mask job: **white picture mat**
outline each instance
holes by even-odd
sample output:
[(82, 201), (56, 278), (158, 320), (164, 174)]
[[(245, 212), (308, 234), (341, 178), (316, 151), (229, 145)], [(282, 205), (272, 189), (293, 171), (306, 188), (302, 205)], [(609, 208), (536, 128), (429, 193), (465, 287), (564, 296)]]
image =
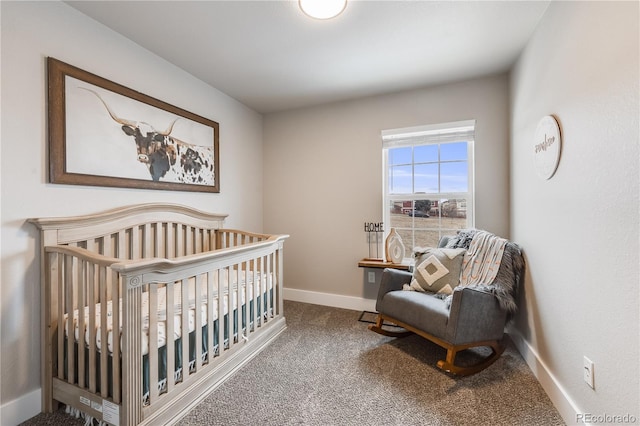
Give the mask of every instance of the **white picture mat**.
[[(105, 107), (95, 94), (81, 88), (88, 89), (98, 93), (111, 110), (118, 118), (131, 121), (149, 123), (140, 127), (141, 131), (150, 131), (152, 127), (161, 132), (166, 131), (175, 119), (179, 118), (172, 129), (171, 136), (181, 141), (192, 144), (211, 147), (212, 157), (207, 160), (211, 163), (215, 162), (213, 152), (214, 128), (202, 124), (138, 101), (69, 76), (65, 76), (66, 152), (66, 172), (71, 173), (146, 180), (151, 181), (151, 176), (146, 165), (137, 160), (137, 150), (134, 137), (126, 135), (121, 128), (121, 124), (113, 120)], [(167, 182), (179, 182), (173, 174), (169, 173), (160, 181)]]

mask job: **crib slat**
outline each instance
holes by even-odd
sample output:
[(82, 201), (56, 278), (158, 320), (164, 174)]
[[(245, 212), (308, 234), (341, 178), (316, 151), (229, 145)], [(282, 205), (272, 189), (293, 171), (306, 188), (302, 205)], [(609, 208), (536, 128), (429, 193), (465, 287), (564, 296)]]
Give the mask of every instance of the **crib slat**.
[(200, 228), (195, 228), (195, 237), (194, 235), (195, 243), (195, 252), (198, 253), (202, 253), (203, 251), (203, 242), (205, 231), (204, 229)]
[(261, 286), (263, 298), (263, 322), (267, 322), (269, 318), (269, 310), (271, 301), (268, 292), (268, 278), (271, 270), (270, 255), (266, 255), (264, 259), (265, 259), (264, 267), (265, 267), (264, 273), (261, 280)]
[(120, 299), (120, 282), (118, 274), (112, 271), (112, 311), (113, 309), (112, 318), (112, 334), (113, 338), (112, 349), (112, 365), (113, 401), (118, 405), (121, 401), (121, 382), (120, 359), (121, 350), (120, 349)]
[[(91, 263), (89, 266), (88, 276), (89, 276), (88, 290), (89, 322), (88, 328), (89, 332), (88, 351), (89, 363), (89, 388), (92, 393), (95, 393), (97, 389), (97, 383), (96, 376), (97, 372), (96, 357), (96, 299), (98, 296), (96, 293), (96, 272), (95, 264)], [(84, 342), (84, 336), (82, 336), (80, 340)]]
[(174, 228), (174, 224), (167, 221), (166, 226), (166, 231), (165, 246), (166, 258), (175, 258), (175, 249)]
[(251, 315), (252, 319), (252, 328), (255, 332), (257, 329), (257, 320), (258, 300), (257, 298), (259, 293), (258, 288), (258, 281), (259, 277), (256, 272), (259, 267), (259, 264), (257, 260), (252, 260), (251, 275), (252, 297), (252, 303), (253, 311)]
[[(95, 239), (91, 239), (86, 242), (87, 245), (87, 249), (93, 252), (98, 253), (100, 252), (99, 247), (100, 244)], [(94, 298), (90, 298), (88, 301), (88, 304), (94, 304), (99, 302), (97, 298), (99, 294), (95, 291), (95, 287), (94, 290), (92, 293)], [(92, 282), (94, 286), (96, 285), (95, 279), (94, 279), (90, 282)]]
[(209, 251), (210, 243), (210, 234), (209, 230), (205, 229), (202, 229), (202, 245), (201, 252), (204, 252)]
[(260, 281), (262, 298), (262, 302), (263, 314), (262, 312), (263, 323), (268, 321), (269, 307), (270, 303), (267, 286), (267, 282), (270, 270), (270, 256), (268, 255), (264, 257), (264, 272), (262, 276)]
[(154, 257), (151, 234), (151, 224), (146, 222), (143, 226), (143, 239), (144, 241), (142, 247), (142, 258), (149, 258)]
[(107, 367), (109, 351), (108, 353), (107, 312), (108, 302), (107, 267), (100, 267), (99, 276), (100, 302), (100, 323), (99, 321), (101, 343), (100, 354), (100, 393), (105, 399), (108, 395), (108, 378)]
[(278, 268), (277, 257), (274, 253), (273, 257), (274, 259), (273, 267), (270, 275), (268, 278), (267, 285), (271, 300), (272, 304), (271, 318), (275, 318), (280, 316), (279, 305), (279, 294), (276, 287), (276, 278), (278, 274)]
[(195, 328), (194, 326), (195, 334), (195, 366), (196, 372), (200, 371), (202, 366), (202, 274), (197, 274), (195, 282), (195, 301), (194, 310)]
[(227, 314), (228, 322), (227, 320), (228, 336), (228, 349), (232, 349), (235, 343), (234, 307), (233, 300), (235, 295), (234, 276), (234, 270), (231, 266), (226, 268), (226, 275), (227, 279), (226, 283), (227, 293)]
[(265, 282), (267, 275), (268, 277), (269, 263), (269, 259), (268, 255), (263, 257), (263, 267), (264, 267), (262, 275), (261, 274), (260, 285), (261, 297), (262, 321), (263, 325), (266, 321), (266, 314), (268, 306), (268, 298), (265, 292), (266, 287)]
[(218, 230), (214, 230), (211, 235), (212, 239), (212, 246), (214, 250), (216, 250), (222, 248), (222, 233)]
[(215, 244), (216, 249), (221, 249), (226, 247), (226, 241), (225, 234), (224, 232), (220, 230), (216, 230), (215, 233)]
[[(149, 345), (148, 349), (149, 377), (149, 403), (153, 404), (159, 395), (158, 388), (159, 375), (158, 372), (158, 321), (157, 317), (158, 309), (158, 290), (156, 285), (150, 285), (148, 296), (149, 298), (149, 312), (142, 312), (143, 315), (148, 314), (149, 321), (148, 338)], [(167, 338), (167, 340), (167, 346), (169, 343)], [(171, 371), (168, 367), (167, 370)]]
[(213, 304), (214, 302), (213, 295), (214, 291), (213, 284), (214, 270), (207, 273), (207, 319), (208, 331), (207, 352), (208, 362), (210, 366), (213, 361), (215, 355), (214, 350), (214, 308)]
[(65, 277), (67, 284), (65, 288), (65, 309), (67, 316), (67, 331), (68, 335), (67, 340), (67, 382), (73, 384), (75, 381), (74, 331), (74, 305), (73, 301), (74, 293), (74, 289), (76, 285), (76, 277), (74, 273), (74, 257), (70, 256), (64, 256), (65, 268)]
[(184, 246), (183, 227), (180, 223), (176, 224), (176, 232), (175, 251), (176, 249), (175, 256), (178, 257), (184, 255)]
[(163, 249), (163, 245), (162, 230), (163, 226), (161, 222), (156, 222), (154, 227), (155, 235), (154, 243), (153, 248), (153, 256), (158, 257), (166, 257)]
[(64, 379), (64, 337), (65, 330), (64, 326), (65, 300), (65, 296), (64, 289), (66, 285), (64, 278), (64, 255), (59, 255), (58, 258), (58, 303), (57, 324), (58, 336), (58, 342), (57, 346), (58, 354), (57, 362), (58, 370), (58, 378)]
[[(105, 282), (110, 292), (112, 304), (112, 373), (110, 378), (112, 385), (112, 397), (115, 403), (120, 403), (121, 397), (120, 350), (120, 297), (119, 278), (116, 272), (109, 270), (108, 277), (110, 280)], [(131, 258), (135, 258), (139, 252), (139, 242), (138, 227), (131, 228), (130, 239), (130, 243), (127, 239), (127, 234), (123, 229), (116, 234), (116, 251), (117, 257), (122, 259)], [(107, 346), (103, 346), (103, 352), (106, 348), (108, 355), (108, 341), (106, 341)], [(129, 248), (129, 253), (126, 252)]]
[(87, 263), (89, 262), (83, 260), (80, 264), (78, 274), (78, 304), (77, 302), (78, 310), (78, 337), (77, 341), (78, 355), (78, 385), (82, 388), (86, 388), (85, 379), (85, 352), (84, 348), (85, 312), (86, 300), (85, 291), (87, 283)]
[(186, 278), (181, 281), (181, 335), (182, 367), (182, 381), (184, 382), (189, 375), (189, 362), (190, 360), (189, 347), (189, 288), (188, 279)]
[(243, 331), (245, 338), (249, 338), (249, 288), (250, 283), (249, 270), (249, 263), (248, 261), (244, 263), (243, 268), (244, 284), (243, 288), (244, 308), (245, 306), (243, 317), (244, 331)]
[(212, 230), (208, 230), (207, 232), (208, 240), (208, 245), (205, 250), (213, 250), (217, 248), (216, 243), (216, 232)]
[(237, 314), (236, 306), (237, 300), (238, 288), (240, 284), (238, 281), (237, 272), (237, 266), (230, 266), (227, 268), (228, 274), (228, 310), (229, 338), (229, 349), (233, 349), (239, 338), (235, 319)]
[[(128, 257), (130, 259), (139, 259), (141, 256), (141, 249), (140, 245), (141, 241), (140, 234), (140, 228), (137, 226), (133, 226), (130, 231), (131, 238), (130, 247), (130, 253)], [(124, 234), (121, 230), (121, 236), (120, 240), (123, 248), (125, 247), (124, 242)], [(123, 250), (123, 253), (117, 257), (127, 259), (126, 254)], [(129, 244), (126, 245), (129, 246)]]
[(268, 254), (267, 272), (263, 280), (265, 288), (264, 292), (267, 303), (266, 304), (266, 313), (265, 320), (270, 320), (272, 312), (272, 306), (271, 293), (269, 287), (269, 281), (273, 270), (272, 265), (273, 267), (273, 254)]
[[(112, 257), (117, 257), (117, 244), (115, 247), (112, 243), (113, 235), (114, 234), (104, 237), (103, 242), (103, 250), (105, 255)], [(110, 289), (106, 285), (107, 281), (110, 277), (111, 269), (106, 269), (105, 279), (99, 282), (100, 291), (102, 291), (102, 287), (106, 288), (105, 302), (111, 298)]]
[(233, 316), (238, 319), (233, 321), (235, 322), (234, 329), (235, 340), (237, 344), (243, 343), (242, 336), (242, 311), (241, 307), (242, 288), (243, 286), (241, 272), (241, 264), (237, 264), (232, 268), (235, 279), (236, 284), (234, 288), (234, 296), (236, 300), (234, 307), (235, 312), (237, 313)]
[(189, 225), (185, 226), (185, 246), (184, 255), (188, 255), (193, 254), (193, 243), (194, 245), (193, 238), (193, 228)]
[(224, 274), (224, 269), (218, 269), (217, 293), (218, 299), (218, 337), (219, 353), (221, 357), (225, 349), (224, 339), (225, 337), (225, 329), (226, 331), (225, 323), (224, 300), (225, 296), (224, 281), (225, 283)]
[(175, 377), (173, 373), (175, 364), (175, 349), (174, 340), (175, 336), (174, 327), (174, 282), (170, 282), (166, 284), (166, 330), (167, 338), (166, 336), (167, 360), (167, 392), (172, 392), (175, 382)]
[(272, 306), (270, 307), (272, 308), (271, 317), (276, 317), (278, 313), (277, 308), (277, 297), (275, 287), (275, 278), (277, 274), (277, 268), (278, 268), (276, 252), (271, 254), (272, 260), (272, 266), (271, 273), (268, 278), (267, 285), (268, 289), (269, 289)]
[(262, 282), (264, 278), (265, 270), (265, 260), (264, 255), (258, 259), (259, 266), (258, 269), (258, 275), (256, 280), (257, 282), (257, 291), (259, 298), (259, 305), (257, 309), (258, 319), (258, 325), (260, 328), (263, 324), (264, 301), (264, 295), (262, 289), (263, 287)]

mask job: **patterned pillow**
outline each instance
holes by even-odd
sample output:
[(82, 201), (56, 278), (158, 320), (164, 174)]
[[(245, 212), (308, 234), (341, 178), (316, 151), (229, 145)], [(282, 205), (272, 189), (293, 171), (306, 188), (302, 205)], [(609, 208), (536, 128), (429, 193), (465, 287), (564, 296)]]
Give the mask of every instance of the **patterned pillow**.
[(429, 292), (446, 295), (452, 294), (454, 289), (459, 283), (462, 263), (466, 250), (462, 248), (451, 249), (443, 248), (427, 248), (425, 249), (420, 249), (414, 253), (415, 264), (412, 281), (405, 289), (414, 291)]

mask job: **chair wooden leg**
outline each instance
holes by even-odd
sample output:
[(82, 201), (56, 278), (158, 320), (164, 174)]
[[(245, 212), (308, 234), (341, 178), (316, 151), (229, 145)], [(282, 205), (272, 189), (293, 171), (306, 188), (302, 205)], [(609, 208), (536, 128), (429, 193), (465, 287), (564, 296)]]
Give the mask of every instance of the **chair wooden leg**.
[(369, 329), (379, 334), (390, 337), (406, 337), (414, 333), (406, 330), (402, 331), (394, 331), (383, 328), (384, 320), (385, 319), (380, 313), (377, 317), (375, 326), (374, 324), (368, 326)]
[[(437, 366), (443, 370), (457, 375), (464, 376), (474, 374), (488, 367), (499, 358), (504, 351), (505, 347), (500, 340), (490, 340), (458, 345), (454, 345), (440, 338), (434, 336), (422, 330), (383, 314), (378, 314), (376, 325), (370, 325), (369, 329), (383, 335), (393, 337), (404, 337), (414, 333), (446, 349), (447, 353), (445, 360), (441, 360), (437, 362)], [(474, 365), (463, 367), (455, 364), (455, 359), (458, 352), (474, 347), (490, 347), (492, 353)], [(396, 332), (381, 328), (385, 319), (408, 331)]]
[[(458, 375), (463, 376), (474, 374), (483, 370), (488, 367), (499, 358), (506, 348), (500, 341), (491, 341), (480, 344), (447, 347), (447, 352), (446, 359), (438, 361), (437, 366), (445, 371)], [(455, 358), (457, 353), (461, 350), (481, 346), (487, 346), (491, 348), (492, 353), (477, 363), (470, 366), (464, 367), (455, 365)]]

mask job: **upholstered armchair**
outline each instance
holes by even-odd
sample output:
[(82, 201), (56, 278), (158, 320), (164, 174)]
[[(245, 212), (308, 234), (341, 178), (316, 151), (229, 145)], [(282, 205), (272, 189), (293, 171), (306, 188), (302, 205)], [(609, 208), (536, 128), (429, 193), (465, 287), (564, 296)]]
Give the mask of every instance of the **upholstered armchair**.
[[(482, 231), (464, 230), (455, 237), (441, 239), (438, 249), (430, 249), (418, 254), (413, 273), (392, 269), (384, 269), (376, 304), (378, 314), (376, 324), (369, 326), (371, 330), (386, 336), (401, 337), (415, 333), (433, 342), (447, 350), (446, 358), (437, 362), (439, 368), (458, 375), (467, 375), (477, 373), (492, 364), (504, 351), (503, 337), (505, 325), (516, 309), (514, 295), (524, 274), (524, 261), (520, 248), (515, 244)], [(455, 365), (457, 352), (474, 347), (488, 347), (492, 352), (476, 364), (468, 366)], [(489, 263), (485, 250), (493, 255), (497, 273), (483, 277), (483, 271), (477, 269), (481, 262)], [(448, 284), (436, 291), (442, 285), (443, 273), (451, 285), (447, 291)], [(486, 242), (490, 241), (503, 243), (500, 249)], [(420, 275), (421, 269), (429, 282), (425, 284)], [(391, 323), (405, 330), (398, 331), (398, 327), (388, 327), (385, 323)], [(482, 234), (486, 241), (475, 244)], [(456, 276), (447, 277), (445, 271)], [(467, 276), (460, 282), (466, 271)], [(491, 281), (482, 282), (483, 278)]]

